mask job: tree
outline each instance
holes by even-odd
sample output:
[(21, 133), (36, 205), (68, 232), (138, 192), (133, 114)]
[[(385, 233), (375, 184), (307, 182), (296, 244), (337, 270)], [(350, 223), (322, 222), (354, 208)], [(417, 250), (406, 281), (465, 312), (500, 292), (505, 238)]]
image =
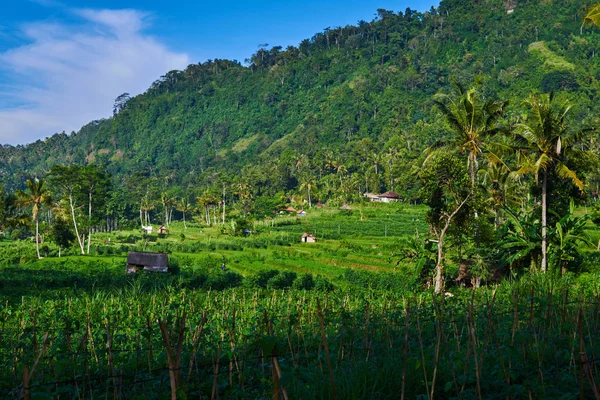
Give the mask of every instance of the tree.
[(76, 205), (76, 197), (81, 189), (80, 170), (82, 168), (76, 165), (70, 166), (66, 166), (54, 165), (50, 171), (50, 182), (60, 188), (68, 199), (75, 233), (81, 250), (81, 254), (85, 254), (85, 233), (80, 234), (75, 213)]
[(500, 162), (499, 157), (492, 151), (494, 145), (485, 141), (502, 130), (498, 126), (498, 121), (503, 115), (508, 101), (486, 100), (484, 96), (474, 88), (467, 90), (458, 82), (453, 81), (455, 92), (454, 96), (443, 94), (436, 95), (434, 101), (457, 136), (448, 144), (462, 153), (467, 153), (471, 187), (475, 188), (476, 166), (478, 155), (485, 153), (492, 162)]
[(518, 156), (519, 169), (512, 174), (516, 176), (527, 174), (534, 174), (537, 182), (541, 172), (541, 197), (541, 228), (542, 232), (541, 249), (542, 256), (541, 263), (541, 271), (546, 273), (548, 254), (547, 217), (548, 208), (547, 204), (548, 172), (553, 170), (559, 178), (569, 180), (583, 191), (583, 183), (577, 176), (576, 172), (570, 169), (566, 164), (569, 154), (577, 151), (574, 147), (585, 132), (569, 132), (566, 122), (566, 116), (572, 107), (566, 101), (556, 105), (554, 93), (538, 95), (533, 95), (525, 103), (529, 109), (529, 113), (525, 122), (518, 125), (516, 131), (517, 143), (519, 143)]
[(182, 197), (177, 203), (176, 207), (178, 211), (182, 212), (183, 216), (183, 219), (184, 229), (187, 229), (186, 222), (186, 213), (189, 213), (192, 209), (193, 208), (187, 197)]
[(129, 93), (123, 93), (116, 98), (113, 107), (113, 115), (116, 116), (116, 115), (127, 107), (127, 103), (131, 100), (131, 97)]
[(89, 254), (91, 242), (92, 226), (94, 221), (93, 217), (93, 213), (96, 209), (101, 207), (93, 207), (94, 201), (96, 206), (102, 205), (105, 203), (110, 184), (109, 176), (103, 171), (95, 165), (88, 165), (80, 169), (77, 177), (80, 181), (81, 195), (86, 196), (88, 204), (87, 227), (87, 254)]
[(166, 191), (161, 194), (161, 202), (163, 209), (165, 213), (164, 225), (169, 226), (170, 221), (173, 208), (176, 206), (176, 199), (174, 195), (168, 191)]
[(56, 218), (52, 226), (51, 234), (53, 239), (59, 248), (59, 258), (61, 255), (61, 250), (69, 246), (75, 239), (75, 235), (70, 228), (67, 223), (63, 218)]
[(43, 206), (50, 204), (50, 193), (45, 186), (45, 181), (37, 178), (30, 178), (25, 183), (26, 187), (26, 191), (18, 190), (17, 195), (18, 199), (17, 204), (22, 207), (32, 207), (32, 218), (35, 223), (35, 232), (36, 252), (39, 260), (41, 258), (39, 248), (39, 214)]
[(430, 208), (426, 216), (427, 221), (430, 226), (430, 230), (437, 242), (437, 257), (434, 282), (436, 294), (442, 292), (444, 285), (444, 241), (451, 224), (457, 217), (465, 221), (469, 211), (464, 207), (472, 193), (469, 183), (469, 178), (463, 169), (461, 161), (454, 155), (447, 153), (440, 153), (424, 165), (420, 173), (422, 183), (421, 196), (423, 200)]

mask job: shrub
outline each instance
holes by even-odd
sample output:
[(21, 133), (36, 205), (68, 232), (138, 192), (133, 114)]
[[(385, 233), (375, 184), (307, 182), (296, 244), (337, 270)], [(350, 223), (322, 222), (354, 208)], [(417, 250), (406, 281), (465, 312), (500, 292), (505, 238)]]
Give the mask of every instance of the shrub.
[(11, 236), (11, 240), (23, 240), (27, 238), (27, 233), (24, 231), (20, 229), (14, 229), (11, 233), (10, 238)]
[(271, 279), (276, 276), (280, 272), (277, 270), (273, 269), (271, 270), (264, 270), (259, 272), (255, 275), (251, 277), (250, 276), (250, 281), (255, 285), (259, 287), (266, 288), (269, 281)]
[(291, 287), (296, 279), (297, 275), (296, 273), (289, 271), (283, 271), (272, 277), (267, 283), (267, 288), (272, 289), (286, 289)]
[(301, 274), (294, 280), (293, 284), (293, 288), (299, 290), (311, 290), (315, 287), (315, 283), (312, 274)]
[(334, 290), (335, 286), (324, 277), (320, 276), (317, 276), (314, 280), (314, 288), (316, 291), (323, 292), (329, 292)]
[(211, 275), (206, 283), (206, 287), (215, 290), (222, 290), (239, 286), (243, 280), (243, 276), (234, 272), (227, 272), (219, 274)]

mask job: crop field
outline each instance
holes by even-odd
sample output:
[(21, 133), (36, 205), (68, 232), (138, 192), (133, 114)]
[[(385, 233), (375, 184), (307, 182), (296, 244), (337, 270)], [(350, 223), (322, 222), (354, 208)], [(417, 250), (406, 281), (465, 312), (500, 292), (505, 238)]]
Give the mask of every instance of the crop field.
[[(80, 256), (68, 251), (59, 258), (56, 249), (48, 246), (44, 260), (35, 259), (31, 241), (0, 241), (1, 270), (0, 341), (0, 397), (5, 398), (129, 398), (337, 399), (572, 398), (593, 396), (598, 375), (596, 362), (600, 347), (596, 333), (600, 326), (600, 287), (593, 273), (564, 277), (530, 275), (475, 290), (454, 288), (448, 296), (436, 296), (423, 288), (410, 265), (397, 254), (401, 239), (425, 233), (424, 208), (384, 204), (362, 206), (349, 212), (331, 209), (313, 210), (305, 217), (281, 217), (255, 223), (246, 236), (231, 236), (214, 227), (173, 224), (166, 238), (129, 231), (96, 234), (90, 256)], [(124, 275), (127, 250), (168, 251), (173, 273)], [(300, 243), (301, 234), (314, 233), (318, 243)]]

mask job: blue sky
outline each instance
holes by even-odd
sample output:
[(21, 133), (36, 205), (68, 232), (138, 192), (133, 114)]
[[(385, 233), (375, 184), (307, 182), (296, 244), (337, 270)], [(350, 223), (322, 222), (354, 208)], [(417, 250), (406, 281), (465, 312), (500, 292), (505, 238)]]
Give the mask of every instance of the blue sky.
[(360, 20), (372, 21), (378, 7), (401, 12), (409, 7), (423, 12), (440, 3), (430, 0), (348, 0), (260, 1), (212, 1), (104, 0), (8, 0), (0, 14), (0, 143), (23, 144), (50, 136), (56, 132), (77, 130), (84, 124), (92, 120), (110, 116), (114, 99), (124, 91), (134, 95), (144, 92), (152, 82), (170, 69), (183, 69), (189, 64), (216, 58), (236, 59), (242, 62), (257, 50), (258, 44), (281, 45), (295, 45), (325, 28), (353, 24)]

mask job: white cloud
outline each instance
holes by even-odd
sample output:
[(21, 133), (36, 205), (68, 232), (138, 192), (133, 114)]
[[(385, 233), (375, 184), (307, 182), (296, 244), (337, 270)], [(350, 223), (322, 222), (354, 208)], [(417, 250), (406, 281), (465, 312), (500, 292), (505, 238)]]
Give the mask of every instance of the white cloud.
[[(35, 23), (24, 26), (22, 34), (29, 40), (28, 44), (0, 53), (0, 75), (10, 78), (8, 85), (0, 86), (0, 143), (21, 144), (43, 138), (64, 130), (70, 132), (93, 120), (111, 115), (114, 99), (122, 93), (127, 92), (133, 95), (144, 92), (152, 82), (172, 69), (184, 69), (191, 61), (187, 54), (175, 53), (143, 31), (148, 15), (135, 10), (96, 10), (73, 10), (73, 14), (80, 18), (80, 24)], [(2, 104), (20, 104), (15, 108), (3, 108)]]

